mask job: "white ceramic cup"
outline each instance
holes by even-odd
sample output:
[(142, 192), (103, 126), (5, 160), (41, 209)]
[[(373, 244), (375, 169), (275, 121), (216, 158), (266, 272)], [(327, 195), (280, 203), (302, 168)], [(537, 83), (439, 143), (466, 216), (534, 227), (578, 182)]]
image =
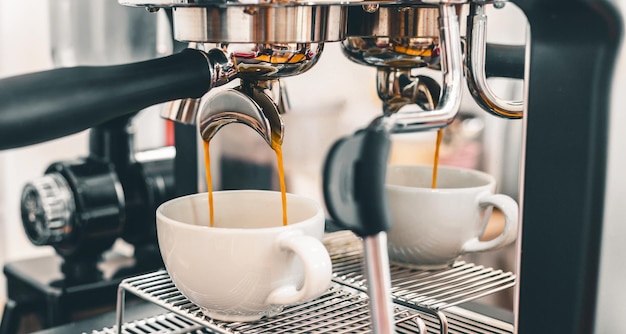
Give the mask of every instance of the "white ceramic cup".
[[(494, 193), (496, 189), (496, 180), (490, 175), (476, 170), (446, 167), (438, 167), (437, 188), (432, 190), (433, 167), (416, 165), (388, 166), (386, 181), (386, 188), (392, 221), (392, 226), (388, 234), (388, 248), (391, 261), (408, 264), (424, 269), (436, 269), (451, 265), (461, 254), (492, 250), (510, 244), (516, 239), (518, 222), (518, 204), (508, 196)], [(494, 239), (487, 241), (480, 241), (494, 206), (503, 212), (505, 219), (503, 232)]]
[(209, 212), (206, 192), (173, 199), (161, 205), (157, 210), (157, 228), (160, 251), (167, 270), (177, 288), (190, 300), (201, 308), (204, 314), (214, 319), (229, 321), (252, 321), (278, 314), (284, 306), (314, 298), (327, 291), (331, 281), (332, 266), (329, 254), (321, 242), (324, 231), (324, 213), (320, 204), (310, 198), (287, 194), (288, 226), (282, 226), (281, 192), (245, 190), (214, 192), (215, 227), (209, 227)]

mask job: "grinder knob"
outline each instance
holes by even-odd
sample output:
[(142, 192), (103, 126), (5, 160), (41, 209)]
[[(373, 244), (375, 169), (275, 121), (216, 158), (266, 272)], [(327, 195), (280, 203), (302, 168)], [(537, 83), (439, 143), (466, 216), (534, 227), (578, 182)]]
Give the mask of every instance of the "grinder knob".
[(57, 253), (66, 259), (79, 260), (93, 260), (99, 258), (104, 250), (109, 249), (121, 232), (126, 218), (124, 191), (111, 164), (99, 159), (89, 157), (72, 161), (56, 162), (47, 168), (45, 175), (28, 183), (23, 190), (21, 207), (22, 221), (26, 234), (34, 245), (52, 245)]
[(51, 173), (33, 180), (27, 183), (24, 188), (21, 199), (21, 209), (22, 221), (26, 232), (30, 240), (36, 245), (44, 245), (55, 244), (64, 241), (71, 233), (72, 226), (71, 221), (73, 218), (75, 211), (74, 197), (68, 184), (64, 177), (57, 173)]

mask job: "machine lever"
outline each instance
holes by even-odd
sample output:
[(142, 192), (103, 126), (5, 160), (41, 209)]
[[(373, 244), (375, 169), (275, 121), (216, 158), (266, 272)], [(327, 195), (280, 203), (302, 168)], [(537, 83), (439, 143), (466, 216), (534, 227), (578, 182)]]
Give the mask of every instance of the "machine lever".
[(29, 145), (72, 134), (126, 114), (132, 113), (152, 105), (181, 98), (198, 98), (205, 94), (213, 85), (211, 64), (207, 54), (201, 50), (186, 49), (179, 53), (167, 57), (130, 64), (100, 67), (83, 67), (63, 68), (11, 77), (0, 80), (0, 150)]

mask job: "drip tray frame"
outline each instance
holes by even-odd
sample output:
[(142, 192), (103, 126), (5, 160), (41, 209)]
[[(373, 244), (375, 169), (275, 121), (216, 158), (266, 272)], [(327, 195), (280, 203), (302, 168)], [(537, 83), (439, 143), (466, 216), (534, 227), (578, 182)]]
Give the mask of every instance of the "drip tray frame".
[[(203, 315), (199, 308), (182, 295), (174, 285), (165, 270), (125, 279), (118, 286), (116, 326), (93, 332), (93, 334), (120, 333), (153, 333), (148, 330), (134, 330), (137, 326), (152, 329), (156, 333), (164, 333), (162, 327), (175, 333), (222, 333), (226, 334), (273, 333), (367, 333), (371, 331), (370, 325), (366, 278), (363, 273), (363, 252), (361, 240), (348, 230), (325, 234), (324, 243), (333, 261), (333, 281), (328, 291), (320, 297), (304, 303), (288, 306), (277, 316), (250, 323), (224, 322), (211, 319)], [(400, 264), (391, 264), (392, 296), (397, 333), (493, 333), (508, 334), (513, 332), (513, 325), (462, 309), (458, 305), (514, 286), (516, 278), (512, 273), (458, 261), (449, 268), (429, 271), (416, 269)], [(168, 311), (165, 315), (124, 323), (125, 295), (127, 291)]]

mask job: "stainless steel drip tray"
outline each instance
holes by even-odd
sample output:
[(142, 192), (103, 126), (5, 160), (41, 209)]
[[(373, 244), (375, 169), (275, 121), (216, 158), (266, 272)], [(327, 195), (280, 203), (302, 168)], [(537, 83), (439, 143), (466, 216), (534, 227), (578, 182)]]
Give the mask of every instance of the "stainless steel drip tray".
[[(157, 315), (151, 317), (126, 323), (124, 328), (123, 333), (128, 334), (177, 333), (194, 334), (237, 333), (225, 328), (215, 330), (193, 322), (184, 317), (171, 312)], [(451, 308), (448, 312), (448, 318), (455, 321), (450, 326), (449, 333), (472, 334), (508, 334), (513, 332), (511, 325), (470, 311), (456, 308)], [(397, 323), (396, 332), (402, 334), (415, 333), (419, 333), (415, 324), (411, 321)], [(426, 318), (427, 329), (427, 333), (438, 333), (439, 329), (436, 325), (436, 321)], [(100, 330), (90, 332), (90, 334), (117, 334), (116, 329), (111, 327)], [(282, 328), (277, 332), (284, 333), (293, 333), (287, 329)], [(360, 333), (357, 331), (343, 331), (343, 333)], [(328, 332), (318, 331), (322, 334)], [(270, 333), (260, 331), (258, 333)]]
[[(323, 295), (311, 301), (287, 307), (278, 316), (249, 323), (227, 322), (217, 321), (204, 316), (198, 307), (192, 303), (177, 290), (165, 270), (126, 279), (120, 285), (118, 297), (118, 323), (123, 324), (125, 292), (129, 292), (165, 309), (168, 313), (124, 324), (122, 333), (134, 334), (145, 333), (358, 333), (371, 333), (371, 328), (368, 297), (366, 293), (367, 283), (361, 272), (363, 254), (361, 240), (348, 231), (342, 231), (326, 234), (324, 242), (333, 261), (334, 278), (330, 289)], [(392, 296), (395, 303), (395, 313), (396, 329), (398, 333), (420, 333), (419, 328), (425, 324), (427, 333), (513, 333), (513, 325), (463, 309), (457, 305), (515, 285), (515, 278), (512, 274), (459, 261), (449, 269), (434, 271), (422, 271), (394, 264), (391, 268), (392, 286)], [(117, 333), (114, 327), (91, 333)]]
[[(432, 313), (476, 299), (515, 286), (516, 277), (512, 273), (485, 267), (457, 260), (451, 267), (437, 270), (425, 270), (415, 269), (403, 264), (392, 263), (390, 267), (393, 300), (397, 303), (415, 307), (423, 311)], [(360, 239), (351, 232), (347, 231), (340, 231), (325, 235), (324, 243), (332, 258), (334, 281), (341, 283), (363, 291), (367, 289), (367, 281), (362, 271), (363, 255), (363, 248)]]

